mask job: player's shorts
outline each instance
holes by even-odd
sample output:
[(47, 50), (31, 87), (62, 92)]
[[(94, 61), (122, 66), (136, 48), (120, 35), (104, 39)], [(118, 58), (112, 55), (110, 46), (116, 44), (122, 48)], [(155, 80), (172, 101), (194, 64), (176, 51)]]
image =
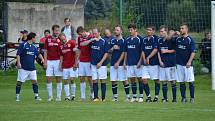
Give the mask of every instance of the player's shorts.
[(127, 66), (127, 74), (128, 78), (137, 77), (142, 77), (142, 66), (139, 68), (138, 69), (136, 65), (134, 66)]
[(102, 66), (98, 69), (97, 70), (96, 65), (91, 65), (92, 79), (92, 80), (103, 79), (107, 79), (107, 66)]
[(143, 66), (142, 74), (143, 72), (142, 76), (143, 74), (142, 79), (148, 79), (155, 80), (159, 79), (159, 66), (157, 65), (149, 66), (151, 65), (147, 66)]
[(127, 71), (122, 67), (124, 66), (118, 66), (118, 69), (115, 69), (114, 66), (111, 66), (110, 69), (110, 81), (126, 81), (127, 79)]
[(17, 81), (24, 82), (27, 80), (37, 80), (37, 77), (36, 70), (30, 71), (22, 69), (18, 69), (18, 72)]
[(176, 67), (167, 67), (165, 68), (159, 67), (159, 80), (162, 81), (172, 81), (176, 80)]
[(78, 77), (78, 69), (74, 70), (73, 68), (69, 68), (67, 69), (63, 69), (63, 79), (75, 78)]
[(60, 69), (60, 60), (47, 60), (47, 67), (46, 72), (46, 76), (62, 76), (62, 71)]
[(90, 62), (80, 62), (79, 65), (79, 73), (78, 71), (79, 74), (77, 75), (82, 76), (91, 76), (92, 75), (91, 70), (91, 66)]
[(194, 77), (194, 73), (193, 66), (189, 67), (191, 68), (186, 68), (186, 66), (178, 65), (176, 67), (176, 72), (177, 78), (176, 76), (177, 82), (194, 82), (195, 81)]

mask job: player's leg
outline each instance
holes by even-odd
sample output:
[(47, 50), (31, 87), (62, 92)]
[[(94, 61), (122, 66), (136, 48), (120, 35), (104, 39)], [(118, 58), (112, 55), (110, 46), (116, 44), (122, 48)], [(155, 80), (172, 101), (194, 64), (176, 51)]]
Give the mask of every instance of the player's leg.
[(142, 70), (142, 66), (139, 68), (135, 68), (136, 70), (135, 71), (136, 75), (139, 85), (139, 97), (138, 102), (143, 102), (143, 82), (142, 77), (143, 75)]
[(176, 74), (177, 72), (177, 80), (180, 84), (180, 90), (182, 99), (181, 100), (182, 103), (186, 103), (187, 102), (186, 97), (186, 91), (185, 76), (185, 71), (186, 67), (185, 66), (177, 65)]
[(17, 81), (16, 86), (16, 101), (19, 102), (20, 100), (20, 94), (22, 83), (21, 81)]
[(162, 87), (163, 97), (162, 102), (168, 102), (167, 91), (168, 93), (168, 85), (167, 81), (162, 81)]
[(127, 74), (129, 79), (131, 83), (132, 97), (133, 98), (129, 101), (134, 102), (138, 101), (137, 100), (137, 92), (136, 94), (137, 89), (136, 78), (135, 71), (135, 67), (133, 66), (127, 66)]
[(91, 69), (92, 75), (93, 85), (94, 97), (93, 101), (99, 101), (98, 92), (98, 75), (97, 70), (95, 65), (91, 65)]
[(175, 81), (171, 81), (172, 93), (172, 98), (173, 96), (172, 102), (177, 102), (176, 95), (177, 89), (176, 85), (176, 81), (174, 80)]
[(48, 93), (48, 101), (52, 101), (53, 99), (52, 83), (52, 78), (54, 70), (53, 63), (53, 62), (48, 60), (47, 62), (46, 75), (46, 82), (47, 80), (46, 85)]
[(123, 82), (125, 94), (125, 101), (128, 102), (130, 101), (129, 86), (129, 82), (128, 81), (126, 69), (125, 70), (123, 66), (119, 66), (118, 69), (118, 77), (119, 79), (118, 80)]
[(91, 76), (88, 76), (87, 78), (88, 80), (90, 93), (89, 96), (90, 94), (90, 99), (93, 100), (94, 98), (94, 94), (93, 85), (93, 81)]
[(43, 99), (40, 98), (38, 94), (38, 90), (37, 77), (36, 70), (32, 71), (29, 71), (29, 79), (32, 80), (32, 87), (34, 94), (36, 102), (37, 101), (41, 101)]
[(117, 82), (116, 82), (118, 79), (118, 71), (117, 73), (118, 68), (117, 70), (113, 67), (115, 66), (111, 66), (110, 69), (110, 80), (112, 84), (112, 92), (113, 96), (112, 101), (118, 101), (117, 85)]
[(40, 101), (43, 100), (39, 97), (38, 92), (38, 87), (37, 80), (32, 80), (32, 87), (34, 94), (34, 96), (36, 101)]
[(98, 70), (98, 77), (101, 81), (101, 92), (102, 96), (101, 94), (102, 97), (102, 101), (105, 101), (106, 93), (106, 86), (107, 72), (107, 66), (101, 66)]
[(143, 72), (143, 78), (142, 76), (143, 82), (143, 88), (145, 92), (147, 99), (146, 97), (146, 102), (152, 102), (150, 93), (150, 89), (148, 84), (148, 80), (150, 77), (149, 73), (148, 66), (144, 66), (143, 69), (142, 74)]
[(155, 96), (153, 102), (157, 102), (158, 100), (158, 98), (160, 90), (160, 81), (158, 76), (159, 72), (159, 66), (155, 65), (156, 66), (149, 66), (149, 70), (151, 79), (154, 80), (155, 86)]
[(187, 71), (185, 77), (186, 77), (186, 81), (189, 82), (190, 97), (190, 103), (194, 103), (194, 98), (195, 88), (194, 83), (195, 79), (194, 78), (194, 74), (193, 67), (189, 67), (191, 68), (186, 68)]
[(71, 85), (71, 100), (75, 100), (76, 92), (76, 87), (75, 78), (73, 76), (71, 79), (70, 77)]
[(79, 64), (79, 70), (78, 74), (79, 72), (80, 82), (80, 91), (81, 97), (80, 95), (81, 99), (81, 100), (85, 100), (86, 98), (85, 93), (86, 87), (86, 83), (85, 78), (86, 80), (85, 76), (86, 76), (85, 69), (84, 65), (85, 67), (85, 63), (81, 62)]
[(64, 83), (64, 87), (65, 97), (65, 101), (69, 101), (70, 99), (70, 89), (69, 85), (70, 85), (69, 77), (69, 73), (68, 69), (63, 69), (63, 78), (62, 76)]
[(27, 76), (23, 69), (18, 69), (17, 81), (16, 86), (16, 101), (19, 102), (20, 100), (20, 94), (22, 83), (26, 81), (24, 80), (28, 77)]
[(57, 92), (56, 101), (61, 101), (62, 87), (62, 74), (63, 76), (62, 72), (63, 73), (60, 69), (59, 66), (60, 68), (60, 60), (55, 60), (57, 61), (53, 61), (54, 67), (53, 66), (54, 70), (54, 75), (56, 78), (56, 84), (57, 82), (56, 86), (58, 86), (56, 88)]
[(129, 87), (130, 89), (128, 80), (124, 80), (126, 81), (123, 81), (124, 89), (126, 96), (126, 100), (124, 101), (129, 102), (130, 100), (130, 91)]

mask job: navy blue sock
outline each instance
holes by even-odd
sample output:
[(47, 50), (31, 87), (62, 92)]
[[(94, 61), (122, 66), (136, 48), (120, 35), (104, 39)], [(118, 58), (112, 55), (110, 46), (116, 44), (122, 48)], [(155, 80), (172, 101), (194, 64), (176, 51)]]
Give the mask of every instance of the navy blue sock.
[(132, 91), (133, 95), (136, 95), (137, 86), (136, 82), (134, 83), (132, 83)]
[(93, 88), (94, 94), (94, 98), (98, 98), (98, 83), (93, 83)]
[(151, 96), (150, 95), (150, 89), (148, 83), (147, 84), (143, 84), (143, 87), (147, 97)]
[(195, 92), (194, 82), (190, 82), (189, 85), (190, 93), (190, 97), (193, 98), (194, 98), (194, 90)]
[(180, 87), (181, 95), (182, 98), (186, 98), (186, 87), (185, 83), (180, 83)]
[(158, 96), (160, 91), (160, 83), (156, 83), (155, 81), (155, 96)]
[(113, 95), (116, 94), (117, 94), (117, 84), (113, 84), (112, 87), (112, 91)]
[(126, 95), (129, 95), (129, 84), (125, 84), (127, 85), (124, 85), (124, 88)]
[(167, 83), (165, 83), (162, 85), (163, 97), (165, 99), (167, 99), (167, 92), (168, 90)]
[(32, 84), (33, 92), (37, 94), (38, 94), (38, 85), (36, 84)]
[(106, 89), (106, 83), (101, 83), (101, 88), (102, 96), (102, 100), (105, 99)]
[(143, 82), (139, 82), (139, 94), (141, 94), (142, 96), (143, 92)]
[(173, 99), (176, 99), (176, 89), (177, 91), (176, 84), (174, 83), (172, 83), (172, 93)]
[(17, 82), (16, 87), (16, 94), (20, 94), (20, 93), (22, 82)]

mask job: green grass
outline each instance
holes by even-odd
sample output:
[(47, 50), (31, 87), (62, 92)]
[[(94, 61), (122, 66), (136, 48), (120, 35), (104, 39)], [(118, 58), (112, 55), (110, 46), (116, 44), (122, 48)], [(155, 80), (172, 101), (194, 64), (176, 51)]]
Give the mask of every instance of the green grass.
[[(190, 121), (214, 121), (215, 115), (215, 95), (214, 97), (215, 92), (211, 91), (211, 75), (196, 75), (196, 102), (193, 104), (188, 103), (186, 104), (180, 104), (179, 88), (177, 91), (178, 97), (178, 102), (174, 104), (170, 102), (168, 103), (152, 103), (148, 104), (144, 103), (128, 103), (124, 102), (124, 92), (122, 84), (119, 84), (119, 90), (118, 90), (120, 99), (119, 102), (111, 102), (111, 84), (108, 80), (107, 87), (107, 102), (92, 102), (88, 101), (84, 102), (79, 101), (79, 84), (77, 79), (77, 98), (75, 102), (47, 102), (47, 94), (45, 82), (44, 72), (40, 72), (38, 75), (39, 85), (39, 91), (41, 98), (44, 100), (40, 102), (35, 102), (33, 98), (33, 93), (31, 88), (31, 84), (29, 81), (24, 84), (22, 88), (21, 95), (21, 102), (15, 102), (15, 93), (16, 75), (16, 71), (10, 71), (5, 73), (0, 72), (0, 121), (64, 121), (68, 120), (81, 121), (140, 121), (144, 120), (147, 121), (158, 121), (162, 120), (167, 121), (179, 121), (183, 120)], [(150, 82), (151, 92), (152, 96), (154, 93), (154, 87), (153, 82)], [(169, 88), (169, 99), (171, 96), (171, 88)], [(160, 96), (160, 100), (161, 98), (162, 93), (161, 91)], [(87, 90), (88, 95), (89, 90)], [(187, 90), (188, 97), (189, 95)], [(64, 91), (63, 94), (64, 97)]]

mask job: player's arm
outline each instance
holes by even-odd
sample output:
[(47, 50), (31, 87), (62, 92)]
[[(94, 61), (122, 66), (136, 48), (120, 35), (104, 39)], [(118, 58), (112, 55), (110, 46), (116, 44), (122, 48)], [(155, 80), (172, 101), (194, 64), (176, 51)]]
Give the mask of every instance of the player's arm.
[(195, 43), (192, 39), (190, 44), (191, 48), (191, 52), (192, 52), (186, 65), (187, 69), (188, 68), (192, 65), (192, 62), (195, 56), (196, 52), (196, 50)]
[(80, 46), (87, 46), (88, 45), (95, 40), (95, 38), (91, 38), (91, 39), (80, 43)]
[(141, 56), (144, 63), (144, 64), (148, 64), (146, 62), (146, 59), (144, 51), (142, 51)]
[(127, 52), (124, 52), (124, 57), (123, 68), (126, 69), (127, 57)]
[(60, 58), (60, 64), (59, 64), (61, 71), (63, 70), (62, 66), (63, 62), (63, 55), (61, 55)]
[(20, 58), (21, 53), (22, 54), (24, 46), (23, 48), (23, 46), (25, 45), (21, 44), (20, 43), (18, 50), (16, 54), (17, 63), (17, 67), (18, 69), (22, 68), (21, 65)]
[(47, 40), (46, 38), (44, 45), (44, 65), (43, 63), (44, 68), (47, 68), (47, 51), (48, 45)]
[(140, 68), (142, 63), (142, 51), (140, 57), (140, 58), (137, 65), (137, 68)]
[(158, 59), (161, 67), (164, 67), (165, 66), (161, 58), (160, 53), (159, 51), (158, 53)]
[(162, 55), (163, 54), (167, 53), (172, 54), (170, 53), (175, 53), (176, 51), (172, 49), (173, 50), (161, 50)]
[(97, 67), (97, 69), (101, 67), (105, 60), (108, 58), (109, 54), (107, 53), (105, 53), (103, 57), (99, 63), (98, 63), (96, 67)]
[(121, 52), (123, 53), (121, 54), (119, 59), (118, 60), (114, 65), (114, 68), (117, 69), (118, 69), (119, 64), (121, 63), (124, 58), (125, 54), (125, 52)]
[(76, 50), (78, 51), (75, 51), (75, 62), (74, 67), (78, 67), (78, 65), (80, 54), (80, 50)]

